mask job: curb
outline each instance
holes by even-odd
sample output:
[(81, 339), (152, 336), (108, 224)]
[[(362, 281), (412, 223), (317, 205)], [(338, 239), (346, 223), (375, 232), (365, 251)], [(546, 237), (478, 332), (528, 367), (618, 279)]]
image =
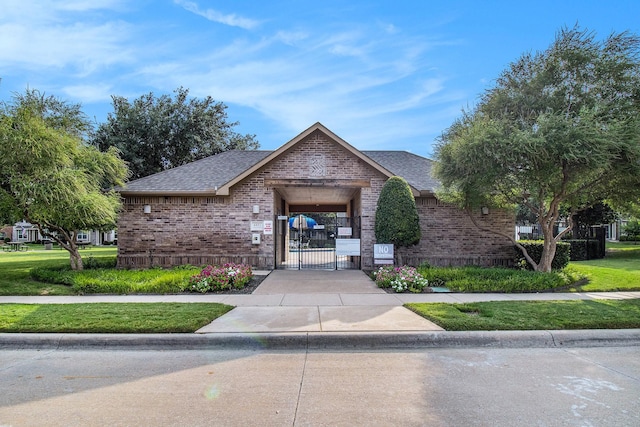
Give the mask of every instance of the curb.
[(373, 350), (396, 349), (461, 348), (556, 348), (640, 346), (640, 329), (622, 329), (618, 330), (570, 330), (534, 331), (407, 332), (383, 333), (378, 332), (362, 333), (331, 333), (321, 332), (287, 333), (201, 334), (18, 334), (0, 333), (0, 350), (49, 349), (72, 350), (127, 350), (203, 350), (207, 349), (224, 350)]

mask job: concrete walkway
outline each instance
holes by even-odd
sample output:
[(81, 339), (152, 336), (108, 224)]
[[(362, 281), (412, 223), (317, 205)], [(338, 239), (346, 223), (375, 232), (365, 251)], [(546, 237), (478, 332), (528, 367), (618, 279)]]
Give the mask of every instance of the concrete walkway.
[(24, 296), (0, 297), (0, 303), (48, 303), (135, 302), (217, 302), (237, 306), (233, 310), (196, 332), (201, 334), (315, 332), (341, 333), (346, 332), (414, 332), (441, 331), (441, 328), (401, 306), (409, 302), (444, 302), (455, 303), (485, 301), (546, 300), (612, 299), (640, 298), (640, 292), (501, 294), (436, 293), (414, 294), (390, 294), (381, 289), (362, 271), (298, 271), (276, 270), (272, 272), (255, 272), (268, 275), (253, 294), (241, 295), (206, 294), (160, 295), (122, 295), (54, 296), (28, 297)]
[[(445, 294), (441, 293), (419, 294), (390, 294), (379, 288), (363, 271), (289, 271), (277, 270), (272, 272), (250, 296), (231, 297), (225, 303), (237, 306), (234, 310), (200, 329), (197, 333), (328, 332), (373, 332), (442, 331), (442, 328), (401, 306), (408, 302), (457, 302), (544, 299), (596, 299), (596, 294)], [(640, 292), (633, 293), (599, 294), (602, 298), (640, 298)]]

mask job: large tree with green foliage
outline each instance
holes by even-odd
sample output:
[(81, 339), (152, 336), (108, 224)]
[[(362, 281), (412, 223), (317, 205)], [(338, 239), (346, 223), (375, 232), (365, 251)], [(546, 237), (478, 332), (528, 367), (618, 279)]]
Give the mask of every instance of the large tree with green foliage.
[(394, 245), (399, 265), (403, 263), (401, 248), (405, 248), (418, 244), (421, 238), (421, 232), (416, 204), (409, 185), (405, 179), (394, 175), (386, 181), (381, 191), (378, 199), (375, 217), (375, 235), (377, 243), (390, 243)]
[(465, 112), (442, 136), (436, 147), (436, 176), (442, 181), (445, 195), (469, 209), (487, 204), (502, 205), (524, 205), (535, 215), (544, 235), (544, 251), (538, 264), (520, 247), (526, 259), (537, 271), (550, 271), (557, 241), (572, 228), (571, 216), (568, 229), (554, 235), (554, 227), (563, 210), (576, 213), (602, 200), (614, 205), (637, 199), (640, 189), (640, 38), (628, 33), (613, 34), (601, 41), (596, 40), (595, 34), (576, 28), (561, 30), (547, 50), (534, 54), (524, 54), (498, 77), (494, 87), (486, 91), (472, 111)]
[(70, 261), (72, 269), (82, 269), (82, 260), (76, 240), (78, 232), (82, 230), (106, 230), (114, 228), (120, 203), (118, 194), (112, 190), (114, 185), (122, 185), (127, 175), (127, 168), (115, 148), (102, 152), (92, 146), (87, 146), (80, 137), (88, 123), (78, 107), (52, 97), (41, 96), (35, 91), (27, 91), (26, 95), (15, 95), (12, 102), (3, 104), (0, 113), (0, 191), (5, 201), (25, 219), (39, 228), (41, 234), (56, 241), (70, 253)]
[(116, 147), (121, 151), (123, 159), (127, 161), (131, 172), (131, 178), (136, 179), (232, 149), (256, 149), (259, 145), (254, 135), (240, 135), (232, 129), (239, 123), (227, 121), (226, 105), (209, 97), (202, 99), (190, 98), (187, 89), (179, 88), (175, 91), (175, 97), (164, 95), (157, 97), (152, 93), (145, 94), (131, 102), (125, 98), (116, 96), (112, 97), (114, 112), (108, 115), (107, 122), (100, 125), (93, 138), (93, 144), (103, 151), (110, 147)]

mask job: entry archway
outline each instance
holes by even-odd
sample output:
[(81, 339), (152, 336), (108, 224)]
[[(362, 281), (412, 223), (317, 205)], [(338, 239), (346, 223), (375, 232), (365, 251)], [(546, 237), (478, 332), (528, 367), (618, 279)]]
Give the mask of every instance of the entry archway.
[[(291, 214), (287, 221), (281, 221), (287, 228), (288, 238), (287, 245), (282, 249), (286, 251), (285, 257), (278, 257), (283, 260), (276, 268), (301, 270), (304, 269), (342, 270), (362, 268), (359, 253), (360, 235), (360, 217), (349, 217), (343, 212), (320, 213), (296, 212)], [(344, 248), (348, 245), (352, 245), (358, 245), (357, 251), (350, 254), (344, 253)]]
[[(296, 180), (277, 180), (279, 185), (275, 188), (277, 204), (280, 208), (276, 218), (280, 240), (276, 246), (276, 269), (361, 269), (359, 248), (361, 228), (359, 211), (361, 204), (361, 187), (369, 185), (368, 181), (346, 180)], [(348, 244), (353, 247), (357, 245), (357, 250), (346, 255), (340, 251)]]

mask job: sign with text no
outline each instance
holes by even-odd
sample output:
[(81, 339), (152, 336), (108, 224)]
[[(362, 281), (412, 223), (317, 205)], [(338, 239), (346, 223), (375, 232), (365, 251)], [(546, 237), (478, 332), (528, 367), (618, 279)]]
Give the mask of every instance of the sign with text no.
[(374, 244), (374, 259), (394, 259), (394, 244)]

